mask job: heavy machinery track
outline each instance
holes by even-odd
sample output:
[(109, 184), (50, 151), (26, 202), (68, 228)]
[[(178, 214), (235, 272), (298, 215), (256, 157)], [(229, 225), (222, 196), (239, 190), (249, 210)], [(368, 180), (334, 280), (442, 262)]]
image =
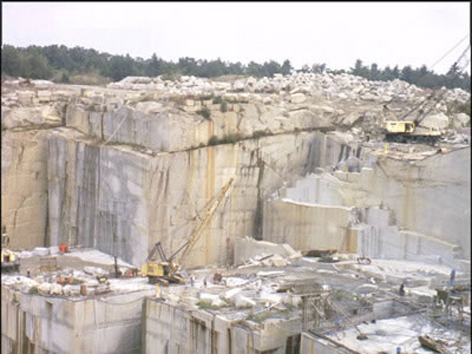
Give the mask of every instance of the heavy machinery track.
[(440, 136), (415, 135), (395, 134), (386, 134), (385, 141), (390, 142), (409, 144), (427, 144), (432, 146), (436, 146), (439, 141), (442, 140)]

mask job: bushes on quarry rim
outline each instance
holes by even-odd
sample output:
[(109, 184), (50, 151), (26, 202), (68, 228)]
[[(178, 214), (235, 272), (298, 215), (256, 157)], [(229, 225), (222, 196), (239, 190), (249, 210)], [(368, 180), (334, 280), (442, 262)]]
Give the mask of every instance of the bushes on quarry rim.
[(202, 116), (207, 120), (210, 120), (210, 117), (211, 113), (207, 107), (206, 107), (202, 108), (203, 109), (197, 111), (196, 113)]
[(235, 134), (231, 134), (224, 137), (220, 139), (219, 140), (217, 136), (212, 136), (209, 140), (208, 145), (212, 146), (222, 144), (233, 143), (237, 142), (245, 138), (242, 134), (236, 133)]

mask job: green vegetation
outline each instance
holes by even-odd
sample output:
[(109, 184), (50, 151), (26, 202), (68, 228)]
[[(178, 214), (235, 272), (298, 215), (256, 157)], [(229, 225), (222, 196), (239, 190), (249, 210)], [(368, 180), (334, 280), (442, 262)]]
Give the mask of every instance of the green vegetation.
[[(132, 100), (130, 100), (130, 103), (134, 104), (142, 102), (154, 102), (158, 99), (156, 99), (156, 95), (151, 93), (144, 93), (146, 94), (141, 94), (139, 97)], [(183, 98), (181, 97), (179, 97), (179, 102), (183, 102)]]
[(244, 139), (246, 138), (241, 134), (237, 133), (234, 134), (231, 134), (219, 139), (215, 136), (212, 136), (209, 140), (208, 145), (217, 145), (221, 144), (234, 143)]
[(223, 100), (224, 101), (222, 97), (220, 96), (216, 96), (213, 100), (213, 104), (222, 104)]
[[(248, 138), (242, 134), (238, 133), (234, 133), (236, 134), (230, 134), (220, 139), (217, 136), (213, 136), (209, 139), (208, 144), (209, 146), (215, 145), (231, 143), (235, 143), (241, 140)], [(271, 135), (273, 134), (267, 131), (257, 131), (255, 132), (254, 132), (251, 138), (258, 138)]]
[(214, 145), (218, 145), (219, 143), (219, 138), (218, 140), (217, 136), (212, 136), (209, 140), (208, 145), (212, 146)]
[(222, 96), (218, 96), (213, 99), (213, 104), (220, 104), (221, 106), (221, 112), (223, 113), (227, 112), (227, 104), (226, 100), (221, 97)]
[(465, 113), (471, 116), (471, 100), (469, 97), (469, 100), (464, 103), (460, 103), (456, 101), (448, 105), (448, 112), (451, 113)]
[(206, 120), (210, 120), (211, 113), (209, 109), (207, 108), (209, 107), (203, 107), (203, 108), (197, 111), (196, 113), (204, 117)]
[(227, 103), (224, 99), (221, 104), (221, 112), (223, 113), (227, 112)]
[(252, 320), (257, 323), (261, 323), (269, 317), (270, 313), (267, 311), (253, 316), (252, 315)]
[(201, 101), (205, 101), (210, 100), (215, 98), (215, 96), (212, 92), (211, 94), (201, 94), (196, 97), (196, 99), (200, 100)]
[(211, 304), (210, 302), (204, 301), (199, 301), (197, 304), (197, 305), (199, 308), (200, 309), (205, 309), (216, 310), (220, 307)]
[(29, 289), (28, 294), (38, 294), (38, 290), (37, 286), (33, 286)]
[(76, 75), (69, 78), (68, 74), (67, 73), (63, 73), (60, 81), (54, 80), (57, 82), (63, 83), (67, 83), (79, 85), (86, 85), (103, 86), (111, 82), (112, 81), (108, 78), (104, 77), (100, 75), (94, 74)]
[(177, 72), (176, 71), (172, 71), (168, 73), (163, 73), (162, 75), (162, 79), (165, 80), (169, 80), (174, 81), (180, 79), (181, 75)]
[(243, 139), (244, 139), (244, 136), (242, 134), (236, 133), (235, 134), (231, 134), (225, 137), (221, 140), (221, 143), (234, 143)]
[(174, 102), (178, 105), (182, 105), (184, 102), (185, 98), (186, 97), (181, 95), (173, 93), (169, 97), (169, 101)]
[[(128, 76), (147, 76), (154, 77), (162, 75), (164, 79), (177, 80), (183, 75), (191, 75), (199, 77), (214, 78), (225, 76), (234, 78), (248, 76), (261, 77), (265, 76), (272, 77), (276, 74), (288, 75), (295, 71), (288, 59), (284, 61), (282, 65), (275, 61), (271, 60), (262, 64), (252, 61), (248, 64), (226, 62), (219, 59), (209, 61), (187, 57), (179, 58), (178, 62), (166, 61), (154, 54), (149, 59), (133, 58), (129, 55), (113, 55), (79, 47), (69, 48), (63, 45), (17, 47), (9, 45), (3, 45), (1, 49), (1, 69), (2, 79), (8, 76), (35, 79), (46, 79), (61, 83), (71, 83), (97, 85), (102, 85), (110, 81), (118, 81)], [(389, 81), (397, 78), (424, 88), (438, 88), (444, 86), (448, 88), (462, 88), (470, 93), (471, 83), (469, 74), (461, 71), (457, 65), (453, 64), (446, 75), (438, 75), (424, 65), (415, 69), (408, 65), (403, 68), (386, 66), (383, 70), (374, 62), (369, 66), (363, 64), (362, 60), (357, 59), (353, 68), (340, 70), (330, 69), (324, 64), (315, 63), (311, 65), (306, 64), (297, 72), (314, 73), (320, 74), (326, 72), (335, 74), (348, 73), (372, 80)]]
[(258, 138), (266, 136), (273, 135), (268, 131), (255, 131), (252, 136), (254, 138)]
[(354, 296), (350, 293), (341, 289), (337, 289), (331, 294), (333, 299), (338, 302), (345, 300), (352, 299), (353, 297)]
[[(137, 58), (132, 58), (129, 54), (125, 56), (99, 52), (93, 49), (87, 49), (80, 47), (69, 48), (63, 45), (17, 47), (9, 45), (3, 45), (1, 51), (2, 59), (1, 72), (12, 77), (20, 77), (35, 79), (46, 79), (62, 83), (72, 83), (73, 76), (89, 76), (100, 77), (104, 80), (118, 81), (128, 76), (148, 76), (153, 77), (162, 75), (164, 79), (173, 80), (179, 79), (183, 75), (191, 75), (200, 77), (213, 78), (225, 75), (234, 76), (272, 76), (276, 73), (289, 74), (293, 69), (288, 59), (281, 65), (274, 61), (270, 61), (263, 64), (259, 64), (252, 62), (247, 66), (239, 62), (235, 63), (225, 62), (220, 59), (212, 60), (198, 60), (188, 57), (179, 58), (178, 62), (166, 61), (160, 58), (154, 53), (149, 59)], [(75, 80), (83, 81), (83, 78)]]
[(362, 60), (357, 59), (353, 68), (350, 69), (349, 73), (354, 75), (363, 77), (370, 80), (383, 81), (389, 81), (399, 79), (414, 84), (419, 87), (436, 89), (444, 86), (448, 88), (460, 88), (470, 92), (471, 90), (471, 84), (470, 75), (466, 72), (462, 72), (455, 62), (450, 68), (446, 75), (439, 75), (430, 70), (424, 64), (420, 68), (414, 69), (410, 66), (406, 66), (401, 69), (397, 66), (391, 68), (387, 65), (382, 71), (375, 62), (369, 66), (364, 66)]

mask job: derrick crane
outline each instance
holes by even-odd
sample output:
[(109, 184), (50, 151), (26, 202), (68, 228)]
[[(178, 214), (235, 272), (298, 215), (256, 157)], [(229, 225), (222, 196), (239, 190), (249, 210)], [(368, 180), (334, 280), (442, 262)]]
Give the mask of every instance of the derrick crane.
[[(184, 279), (178, 274), (178, 270), (185, 261), (187, 257), (210, 223), (214, 214), (224, 198), (234, 179), (232, 177), (223, 187), (217, 196), (208, 208), (202, 221), (186, 243), (177, 250), (171, 257), (167, 258), (164, 252), (161, 242), (156, 243), (154, 247), (151, 251), (142, 267), (142, 271), (141, 272), (143, 276), (148, 276), (150, 283), (156, 283), (158, 282), (166, 284), (170, 283), (184, 283)], [(161, 261), (152, 260), (158, 252)]]
[(6, 231), (6, 227), (4, 225), (2, 228), (2, 238), (1, 261), (1, 272), (18, 272), (20, 267), (19, 259), (16, 254), (9, 249), (10, 239)]
[[(421, 142), (435, 145), (442, 137), (441, 132), (437, 129), (431, 129), (422, 128), (423, 132), (418, 127), (422, 121), (426, 118), (433, 108), (431, 108), (427, 111), (423, 111), (430, 99), (435, 101), (433, 107), (439, 103), (444, 97), (448, 90), (441, 92), (438, 89), (431, 94), (422, 102), (398, 119), (393, 115), (393, 119), (387, 120), (384, 119), (385, 129), (385, 139), (392, 142), (409, 143)], [(470, 48), (470, 43), (456, 61), (453, 65), (457, 65), (465, 56)], [(409, 115), (416, 110), (419, 110), (419, 115), (413, 120), (405, 120)], [(392, 115), (391, 111), (388, 109), (387, 105), (393, 101), (393, 99), (388, 103), (383, 105), (384, 110)], [(469, 64), (466, 60), (466, 64), (459, 68), (460, 72)], [(408, 87), (412, 85), (411, 83)]]
[(442, 135), (440, 131), (436, 129), (431, 129), (422, 132), (418, 131), (417, 127), (426, 116), (427, 115), (423, 115), (423, 117), (418, 118), (414, 120), (385, 120), (385, 135), (386, 141), (393, 142), (405, 143), (422, 142), (432, 144), (434, 145), (436, 143), (440, 140)]

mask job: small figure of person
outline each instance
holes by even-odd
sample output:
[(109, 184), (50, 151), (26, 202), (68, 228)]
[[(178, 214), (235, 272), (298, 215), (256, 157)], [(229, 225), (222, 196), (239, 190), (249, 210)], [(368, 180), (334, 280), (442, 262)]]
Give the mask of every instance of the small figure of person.
[(449, 282), (450, 286), (454, 286), (453, 285), (455, 279), (456, 271), (455, 269), (452, 269), (450, 276), (450, 278)]
[(399, 291), (399, 295), (401, 296), (405, 296), (405, 290), (404, 288), (405, 286), (403, 282), (400, 286)]

